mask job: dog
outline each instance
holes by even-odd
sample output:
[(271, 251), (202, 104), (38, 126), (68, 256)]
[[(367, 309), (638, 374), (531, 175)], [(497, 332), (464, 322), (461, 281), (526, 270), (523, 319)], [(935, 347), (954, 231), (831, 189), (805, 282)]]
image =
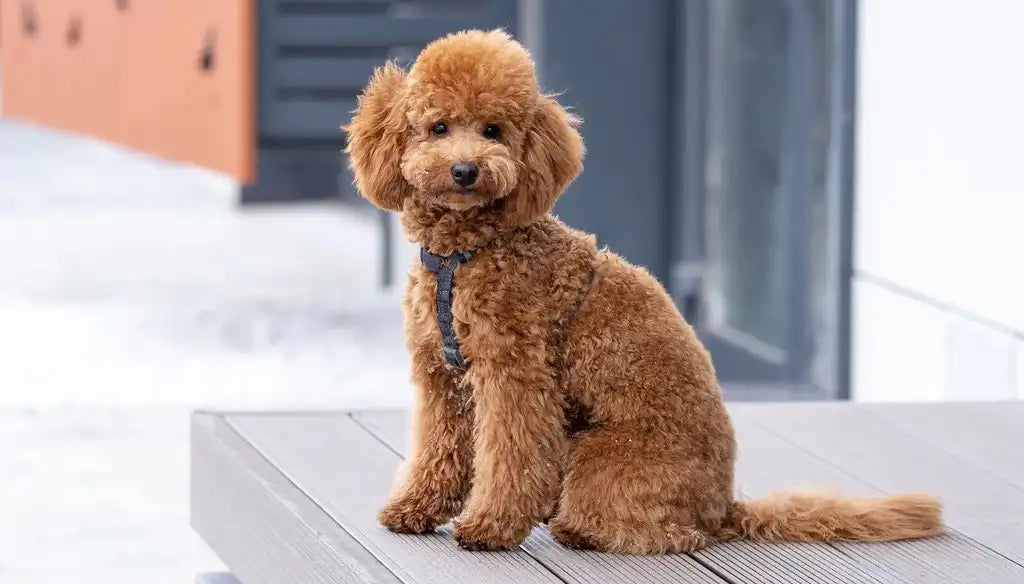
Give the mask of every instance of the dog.
[(405, 233), (421, 248), (421, 261), (412, 268), (404, 298), (405, 332), (416, 393), (410, 455), (378, 517), (381, 524), (398, 533), (426, 533), (454, 518), (453, 534), (461, 548), (497, 551), (518, 546), (536, 524), (547, 521), (552, 537), (572, 548), (634, 554), (693, 552), (715, 542), (735, 539), (883, 541), (930, 536), (943, 532), (940, 502), (926, 493), (851, 500), (810, 493), (783, 493), (745, 502), (734, 496), (735, 439), (710, 356), (657, 279), (608, 250), (599, 250), (594, 237), (566, 226), (550, 214), (555, 201), (583, 169), (584, 147), (577, 118), (539, 88), (532, 59), (521, 45), (499, 30), (458, 32), (428, 44), (407, 71), (390, 62), (377, 69), (360, 97), (347, 133), (347, 151), (358, 191), (379, 208), (398, 212)]

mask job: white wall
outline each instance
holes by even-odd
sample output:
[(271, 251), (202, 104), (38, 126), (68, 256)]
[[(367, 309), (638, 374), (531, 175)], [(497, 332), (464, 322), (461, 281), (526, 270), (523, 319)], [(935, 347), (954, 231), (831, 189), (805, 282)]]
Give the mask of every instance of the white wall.
[(1024, 3), (1019, 0), (861, 0), (859, 24), (858, 132), (855, 248), (853, 394), (857, 400), (922, 400), (1024, 398), (1024, 32)]

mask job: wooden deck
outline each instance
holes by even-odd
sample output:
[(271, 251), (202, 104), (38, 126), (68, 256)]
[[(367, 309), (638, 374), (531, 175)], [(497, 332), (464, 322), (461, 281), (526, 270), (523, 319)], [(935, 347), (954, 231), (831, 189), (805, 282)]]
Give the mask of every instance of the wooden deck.
[(744, 542), (716, 545), (696, 554), (646, 558), (571, 551), (552, 541), (544, 528), (538, 527), (518, 551), (478, 554), (458, 549), (446, 528), (426, 537), (391, 534), (375, 522), (375, 513), (389, 490), (407, 442), (406, 412), (304, 413), (196, 413), (192, 423), (192, 524), (243, 584), (293, 584), (343, 582), (416, 583), (607, 583), (674, 582), (699, 584), (744, 583), (935, 583), (1024, 584), (1024, 402), (915, 405), (789, 404), (731, 404), (740, 444), (737, 482), (744, 496), (757, 496), (773, 489), (807, 485), (834, 485), (853, 495), (927, 489), (942, 496), (950, 534), (927, 540), (881, 544), (759, 544)]

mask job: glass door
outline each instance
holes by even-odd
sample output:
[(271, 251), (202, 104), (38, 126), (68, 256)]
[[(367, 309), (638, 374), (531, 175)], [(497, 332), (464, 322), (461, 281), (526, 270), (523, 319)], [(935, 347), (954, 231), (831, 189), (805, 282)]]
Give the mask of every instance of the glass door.
[(845, 391), (843, 309), (849, 278), (843, 271), (844, 205), (847, 189), (850, 107), (846, 72), (849, 55), (838, 41), (849, 32), (845, 18), (852, 18), (851, 2), (807, 0), (760, 0), (756, 2), (696, 2), (686, 11), (686, 107), (683, 167), (695, 175), (684, 178), (682, 220), (690, 234), (680, 242), (681, 257), (673, 283), (692, 322), (711, 351), (728, 396), (739, 398), (791, 398), (838, 397)]

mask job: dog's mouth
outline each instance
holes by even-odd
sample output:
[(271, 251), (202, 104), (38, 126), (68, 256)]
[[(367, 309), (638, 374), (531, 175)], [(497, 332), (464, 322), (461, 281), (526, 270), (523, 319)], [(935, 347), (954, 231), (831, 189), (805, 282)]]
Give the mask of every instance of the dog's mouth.
[(483, 185), (475, 185), (467, 186), (451, 185), (428, 196), (431, 203), (457, 210), (463, 210), (488, 204), (495, 199), (489, 190)]

